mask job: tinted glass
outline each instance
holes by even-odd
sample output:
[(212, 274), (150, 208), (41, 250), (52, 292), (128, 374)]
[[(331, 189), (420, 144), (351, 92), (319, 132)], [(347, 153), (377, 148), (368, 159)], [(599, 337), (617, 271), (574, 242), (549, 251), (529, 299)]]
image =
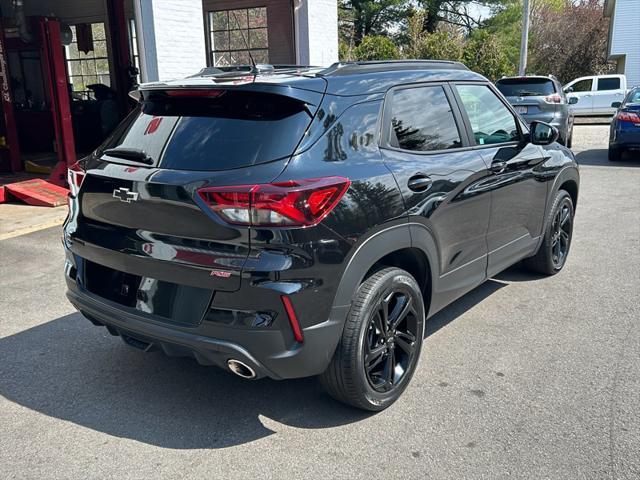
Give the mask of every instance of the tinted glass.
[(556, 90), (553, 81), (549, 79), (536, 79), (526, 78), (524, 79), (507, 79), (499, 80), (496, 84), (497, 87), (504, 96), (546, 96), (556, 93)]
[(576, 83), (571, 86), (573, 88), (573, 92), (585, 92), (590, 91), (592, 90), (592, 86), (593, 80), (591, 79), (585, 79), (587, 80), (582, 80)]
[(457, 90), (469, 118), (476, 143), (480, 145), (502, 143), (519, 140), (519, 134), (514, 116), (490, 88), (483, 85), (457, 85)]
[(598, 82), (597, 91), (615, 90), (620, 89), (620, 78), (599, 78)]
[(393, 92), (390, 140), (391, 145), (403, 149), (413, 151), (430, 151), (450, 149), (461, 146), (460, 137), (449, 102), (442, 87), (434, 86), (397, 90)]
[(102, 148), (124, 147), (144, 150), (161, 168), (191, 170), (222, 170), (243, 167), (275, 160), (291, 155), (311, 120), (311, 116), (303, 103), (289, 97), (258, 92), (224, 91), (218, 98), (169, 98), (163, 93), (154, 94), (144, 101), (141, 107), (126, 119)]

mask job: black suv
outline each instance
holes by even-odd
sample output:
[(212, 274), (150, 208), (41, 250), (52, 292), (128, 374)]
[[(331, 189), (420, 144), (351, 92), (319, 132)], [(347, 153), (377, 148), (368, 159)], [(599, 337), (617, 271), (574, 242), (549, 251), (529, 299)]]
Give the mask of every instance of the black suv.
[(283, 379), (318, 375), (332, 397), (363, 409), (380, 410), (394, 402), (407, 386), (417, 365), (427, 318), (498, 272), (523, 259), (533, 270), (551, 275), (562, 269), (568, 255), (579, 184), (578, 167), (571, 152), (555, 142), (557, 131), (545, 123), (533, 122), (529, 130), (490, 81), (455, 62), (405, 61), (337, 64), (329, 68), (207, 73), (184, 80), (143, 85), (138, 92), (139, 105), (104, 144), (70, 171), (70, 214), (64, 228), (68, 298), (84, 316), (136, 348), (195, 358), (201, 364), (219, 366), (245, 378)]

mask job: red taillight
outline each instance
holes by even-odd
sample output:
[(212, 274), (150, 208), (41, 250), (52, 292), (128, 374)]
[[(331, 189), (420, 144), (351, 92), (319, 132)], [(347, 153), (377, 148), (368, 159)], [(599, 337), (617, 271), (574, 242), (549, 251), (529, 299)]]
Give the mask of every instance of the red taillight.
[(303, 343), (304, 337), (292, 304), (290, 300), (287, 296), (281, 296), (282, 301), (286, 311), (294, 336), (295, 340), (300, 343)]
[(67, 180), (71, 194), (75, 197), (79, 192), (82, 184), (85, 177), (85, 171), (81, 167), (78, 162), (77, 162), (67, 169)]
[(631, 112), (625, 111), (621, 111), (617, 113), (617, 119), (620, 121), (624, 121), (631, 122), (635, 124), (640, 124), (640, 117), (638, 114)]
[(563, 103), (563, 100), (561, 96), (557, 94), (555, 94), (547, 96), (543, 99), (548, 103), (554, 103), (559, 104)]
[(351, 181), (342, 177), (325, 177), (320, 178), (264, 184), (218, 187), (208, 187), (198, 190), (198, 194), (211, 209), (229, 223), (238, 225), (303, 227), (315, 225), (324, 219), (338, 203), (349, 187)]

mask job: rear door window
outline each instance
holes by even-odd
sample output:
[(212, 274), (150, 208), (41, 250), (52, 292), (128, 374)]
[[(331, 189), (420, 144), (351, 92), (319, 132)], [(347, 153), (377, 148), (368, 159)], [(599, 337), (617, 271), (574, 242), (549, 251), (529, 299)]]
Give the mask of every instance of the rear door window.
[(543, 78), (527, 78), (523, 79), (504, 79), (496, 82), (496, 86), (503, 95), (508, 97), (519, 96), (547, 96), (556, 93), (556, 89), (552, 80)]
[(390, 146), (410, 151), (435, 151), (461, 147), (461, 140), (451, 107), (442, 86), (431, 86), (394, 90), (392, 100), (392, 115), (390, 129)]
[(599, 91), (616, 90), (620, 89), (620, 78), (598, 78), (597, 90)]
[(165, 92), (149, 93), (141, 105), (116, 131), (102, 148), (128, 148), (141, 149), (154, 160), (154, 164), (162, 168), (188, 170), (224, 170), (249, 166), (287, 157), (293, 153), (312, 118), (312, 114), (304, 102), (286, 96), (262, 92), (222, 90), (216, 96), (191, 96), (187, 94), (170, 96)]
[(456, 85), (457, 90), (470, 122), (476, 144), (481, 145), (504, 143), (516, 141), (520, 138), (518, 127), (514, 116), (493, 91), (487, 85)]

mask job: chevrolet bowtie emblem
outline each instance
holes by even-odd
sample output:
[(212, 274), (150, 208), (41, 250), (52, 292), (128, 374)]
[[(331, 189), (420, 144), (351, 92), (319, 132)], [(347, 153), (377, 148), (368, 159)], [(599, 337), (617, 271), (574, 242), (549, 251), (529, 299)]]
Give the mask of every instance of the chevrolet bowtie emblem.
[(137, 201), (139, 196), (138, 192), (132, 192), (127, 188), (118, 188), (113, 191), (113, 198), (118, 198), (121, 202), (130, 203), (133, 201)]

